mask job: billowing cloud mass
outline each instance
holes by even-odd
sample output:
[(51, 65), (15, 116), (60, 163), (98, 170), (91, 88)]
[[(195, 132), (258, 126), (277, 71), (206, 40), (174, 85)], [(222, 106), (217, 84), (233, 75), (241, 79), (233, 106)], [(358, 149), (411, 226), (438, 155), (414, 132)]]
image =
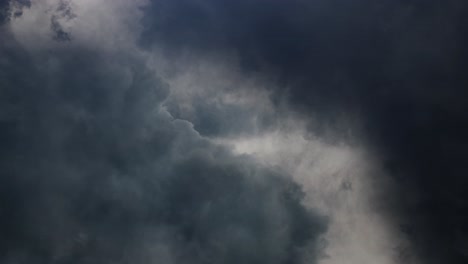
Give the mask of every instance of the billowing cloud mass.
[[(0, 251), (0, 262), (6, 263), (300, 263), (306, 254), (312, 262), (319, 253), (319, 236), (326, 228), (325, 218), (305, 208), (301, 202), (303, 194), (299, 186), (286, 176), (251, 160), (248, 156), (235, 155), (227, 148), (202, 137), (188, 121), (174, 118), (161, 104), (168, 98), (171, 88), (134, 50), (116, 50), (86, 42), (86, 33), (64, 31), (68, 20), (65, 2), (42, 1), (31, 5), (11, 28), (7, 25), (2, 33), (0, 77), (1, 103)], [(40, 29), (40, 21), (50, 21), (47, 35), (31, 40), (29, 34)], [(76, 24), (81, 3), (77, 2)], [(103, 32), (102, 37), (119, 37)], [(22, 41), (37, 41), (38, 45)]]
[(462, 0), (438, 1), (370, 1), (366, 0), (348, 1), (260, 1), (203, 1), (178, 0), (174, 1), (152, 1), (143, 20), (146, 34), (142, 35), (141, 44), (146, 47), (159, 43), (174, 55), (189, 49), (201, 56), (208, 54), (235, 53), (239, 56), (243, 70), (250, 74), (265, 72), (277, 77), (276, 101), (286, 97), (287, 103), (312, 120), (309, 131), (318, 136), (324, 128), (334, 127), (334, 134), (343, 140), (349, 137), (345, 119), (355, 115), (362, 128), (360, 138), (365, 141), (368, 149), (382, 164), (385, 174), (392, 178), (395, 184), (375, 186), (384, 192), (391, 192), (394, 200), (388, 201), (387, 216), (412, 243), (414, 250), (401, 254), (405, 260), (407, 255), (417, 254), (423, 263), (466, 263), (468, 258), (467, 221), (468, 213), (465, 156), (467, 140), (467, 114), (466, 71), (467, 52), (466, 48), (467, 2)]
[(466, 263), (468, 259), (468, 189), (464, 156), (467, 143), (466, 74), (467, 1), (315, 0), (13, 0), (0, 2), (0, 263), (230, 263), (327, 264)]

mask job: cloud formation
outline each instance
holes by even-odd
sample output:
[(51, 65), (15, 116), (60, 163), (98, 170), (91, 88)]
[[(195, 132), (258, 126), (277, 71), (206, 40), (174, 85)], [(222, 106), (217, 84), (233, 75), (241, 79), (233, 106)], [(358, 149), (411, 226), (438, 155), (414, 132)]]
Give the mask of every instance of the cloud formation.
[[(0, 1), (0, 83), (1, 193), (1, 256), (6, 263), (42, 262), (47, 263), (144, 262), (155, 260), (171, 263), (197, 262), (298, 263), (306, 259), (316, 263), (327, 221), (309, 211), (316, 205), (330, 217), (328, 233), (330, 260), (390, 262), (387, 250), (399, 253), (394, 263), (467, 263), (468, 254), (467, 227), (468, 205), (465, 157), (468, 121), (465, 65), (467, 60), (467, 1), (319, 0), (136, 0), (53, 0), (23, 1)], [(389, 230), (405, 243), (387, 238)], [(301, 195), (299, 184), (307, 192)], [(376, 247), (365, 243), (374, 240)]]
[[(257, 162), (248, 155), (236, 155), (228, 148), (200, 135), (191, 122), (173, 117), (163, 104), (172, 89), (145, 60), (145, 56), (117, 31), (102, 32), (101, 38), (114, 38), (114, 46), (93, 39), (94, 33), (86, 29), (88, 23), (115, 29), (127, 24), (118, 18), (118, 22), (103, 19), (114, 25), (102, 25), (100, 18), (80, 20), (80, 10), (85, 10), (94, 4), (83, 1), (69, 2), (71, 6), (63, 6), (65, 1), (37, 1), (20, 16), (2, 26), (0, 49), (0, 132), (0, 262), (5, 263), (188, 263), (301, 263), (305, 255), (315, 264), (320, 253), (319, 237), (326, 229), (326, 219), (303, 205), (301, 187), (290, 178)], [(101, 2), (113, 6), (106, 10), (125, 10), (126, 1)], [(39, 37), (31, 43), (31, 35)]]
[[(423, 263), (466, 263), (468, 258), (467, 221), (468, 215), (466, 169), (464, 160), (467, 142), (466, 131), (468, 118), (465, 68), (467, 59), (466, 1), (456, 0), (444, 1), (370, 1), (366, 0), (348, 1), (241, 1), (207, 1), (178, 0), (174, 1), (152, 1), (147, 8), (143, 23), (145, 27), (141, 42), (147, 48), (155, 44), (162, 46), (173, 56), (188, 50), (201, 56), (208, 54), (237, 54), (246, 73), (266, 72), (278, 79), (274, 90), (278, 101), (285, 99), (292, 106), (315, 121), (317, 117), (328, 126), (338, 123), (343, 112), (359, 116), (369, 148), (384, 164), (385, 170), (397, 182), (395, 187), (380, 186), (381, 190), (393, 192), (396, 201), (391, 201), (387, 217), (400, 226), (401, 232), (412, 241)], [(402, 253), (403, 262), (408, 254)], [(312, 125), (311, 132), (318, 126)]]

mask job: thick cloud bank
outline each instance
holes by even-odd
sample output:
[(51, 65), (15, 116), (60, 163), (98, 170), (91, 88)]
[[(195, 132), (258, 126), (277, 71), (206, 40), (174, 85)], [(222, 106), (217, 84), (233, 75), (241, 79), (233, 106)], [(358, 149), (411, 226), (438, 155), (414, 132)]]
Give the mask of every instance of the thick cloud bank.
[[(423, 263), (468, 263), (468, 196), (467, 169), (466, 160), (468, 116), (467, 105), (467, 22), (468, 2), (461, 0), (438, 1), (342, 0), (333, 1), (227, 0), (214, 0), (200, 1), (190, 0), (154, 1), (146, 8), (145, 30), (140, 43), (144, 46), (161, 45), (173, 56), (188, 49), (202, 57), (208, 54), (237, 53), (247, 73), (268, 72), (278, 79), (276, 96), (287, 95), (288, 102), (306, 115), (321, 118), (324, 123), (334, 124), (334, 119), (343, 113), (353, 113), (359, 116), (370, 148), (385, 165), (386, 172), (396, 180), (396, 187), (378, 186), (384, 191), (391, 191), (396, 200), (387, 213), (388, 219), (401, 226), (400, 231), (412, 241)], [(401, 261), (405, 263), (407, 254), (403, 252)]]
[[(307, 209), (302, 204), (303, 193), (296, 183), (272, 169), (258, 164), (249, 155), (234, 155), (229, 148), (216, 144), (200, 135), (190, 122), (174, 118), (163, 105), (171, 90), (135, 49), (119, 49), (123, 46), (132, 47), (118, 32), (102, 31), (96, 35), (85, 27), (90, 20), (80, 20), (80, 11), (96, 3), (77, 0), (77, 13), (71, 1), (38, 1), (15, 16), (10, 16), (14, 2), (2, 4), (2, 26), (0, 36), (0, 262), (9, 264), (34, 263), (301, 263), (306, 255), (308, 263), (315, 263), (320, 249), (319, 237), (326, 229), (326, 220)], [(118, 6), (122, 1), (102, 1), (110, 5), (105, 11), (114, 10), (111, 5)], [(100, 17), (106, 24), (114, 21)], [(120, 15), (103, 12), (102, 16)], [(113, 27), (99, 22), (97, 26)], [(99, 12), (92, 6), (89, 12)]]
[[(6, 263), (294, 263), (430, 263), (468, 263), (468, 193), (466, 151), (468, 144), (467, 44), (468, 1), (462, 0), (115, 0), (0, 0), (0, 261)], [(326, 213), (328, 221), (310, 211), (311, 207)]]

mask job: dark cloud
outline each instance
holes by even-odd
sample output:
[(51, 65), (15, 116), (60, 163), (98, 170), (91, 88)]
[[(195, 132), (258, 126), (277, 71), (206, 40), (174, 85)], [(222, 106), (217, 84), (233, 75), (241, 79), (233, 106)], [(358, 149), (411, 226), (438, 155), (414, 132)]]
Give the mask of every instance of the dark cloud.
[(309, 254), (316, 254), (318, 238), (326, 229), (326, 220), (302, 207), (302, 191), (290, 178), (257, 164), (247, 156), (235, 156), (227, 149), (201, 138), (189, 122), (175, 119), (161, 108), (161, 103), (168, 95), (169, 87), (136, 58), (123, 52), (109, 54), (71, 42), (54, 43), (50, 49), (25, 51), (9, 32), (0, 32), (0, 200), (0, 263), (146, 263), (151, 262), (174, 263), (299, 263), (304, 250)]
[(367, 0), (347, 1), (343, 0), (329, 1), (230, 0), (216, 1), (175, 0), (171, 1), (152, 1), (145, 10), (146, 15), (143, 21), (145, 28), (141, 43), (148, 48), (155, 44), (163, 47), (171, 57), (183, 51), (204, 54), (237, 52), (246, 72), (266, 71), (278, 78), (278, 87), (288, 87), (287, 92), (278, 89), (277, 96), (288, 94), (288, 101), (303, 112), (316, 116), (325, 116), (324, 123), (341, 112), (357, 113), (361, 116), (371, 147), (386, 164), (387, 169), (398, 183), (394, 194), (397, 204), (388, 216), (398, 223), (403, 221), (402, 231), (410, 238), (424, 263), (466, 263), (468, 259), (468, 190), (466, 158), (468, 143), (467, 74), (467, 18), (468, 4), (463, 0), (437, 1), (373, 1)]
[(276, 124), (276, 117), (274, 113), (263, 113), (259, 115), (255, 115), (256, 111), (255, 106), (248, 106), (232, 103), (221, 104), (217, 102), (208, 102), (204, 99), (209, 95), (204, 95), (205, 98), (198, 96), (194, 98), (191, 105), (192, 109), (186, 110), (178, 104), (177, 100), (169, 100), (164, 103), (170, 113), (176, 118), (187, 120), (194, 124), (194, 129), (203, 136), (210, 137), (237, 137), (258, 132), (263, 132), (272, 127)]
[(53, 39), (59, 41), (70, 41), (71, 39), (71, 34), (64, 29), (60, 21), (63, 20), (68, 21), (74, 19), (76, 16), (73, 11), (70, 2), (63, 0), (59, 2), (58, 6), (55, 11), (55, 12), (51, 17), (51, 22), (50, 22), (52, 33), (53, 31)]
[(22, 8), (26, 7), (30, 7), (31, 4), (29, 0), (1, 0), (0, 3), (0, 25), (1, 25), (10, 20), (11, 16), (17, 17), (22, 15)]

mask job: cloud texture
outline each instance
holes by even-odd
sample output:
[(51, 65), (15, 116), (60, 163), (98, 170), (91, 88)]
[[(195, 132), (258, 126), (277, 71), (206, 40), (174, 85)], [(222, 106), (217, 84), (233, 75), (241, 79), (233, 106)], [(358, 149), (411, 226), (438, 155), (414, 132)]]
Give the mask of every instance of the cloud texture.
[[(0, 145), (0, 254), (4, 263), (189, 263), (313, 263), (321, 261), (336, 264), (344, 261), (381, 263), (466, 263), (468, 259), (468, 202), (465, 158), (468, 122), (466, 80), (468, 3), (462, 0), (435, 1), (347, 0), (140, 0), (69, 0), (0, 1)], [(328, 221), (313, 211), (318, 209), (330, 217)], [(363, 240), (383, 246), (376, 249)], [(330, 243), (327, 251), (323, 237)], [(392, 262), (386, 256), (396, 254)]]
[[(288, 103), (314, 119), (319, 118), (326, 124), (333, 126), (343, 113), (354, 113), (359, 117), (369, 149), (384, 163), (385, 170), (396, 182), (396, 187), (379, 186), (383, 190), (392, 192), (397, 201), (387, 213), (413, 243), (423, 263), (466, 263), (468, 255), (466, 222), (468, 214), (465, 156), (467, 140), (466, 133), (467, 121), (466, 64), (467, 58), (466, 41), (466, 1), (363, 1), (309, 1), (203, 1), (180, 0), (176, 1), (151, 1), (144, 20), (147, 32), (142, 37), (143, 46), (161, 42), (174, 54), (189, 49), (199, 54), (226, 53), (238, 53), (246, 72), (268, 72), (278, 78), (278, 97), (286, 95)], [(314, 124), (310, 130), (318, 130)]]
[[(234, 155), (229, 148), (214, 143), (199, 134), (190, 122), (175, 118), (162, 106), (171, 89), (133, 49), (114, 51), (112, 47), (94, 45), (77, 28), (75, 32), (64, 31), (75, 15), (70, 15), (74, 4), (84, 9), (86, 2), (38, 1), (17, 18), (16, 25), (5, 24), (2, 29), (0, 76), (1, 97), (0, 126), (1, 149), (0, 204), (0, 262), (5, 263), (285, 263), (301, 263), (306, 249), (309, 257), (319, 254), (318, 236), (326, 230), (326, 219), (305, 208), (301, 202), (303, 194), (299, 186), (288, 177), (257, 163), (246, 155)], [(30, 32), (39, 30), (51, 33), (35, 40), (40, 44), (21, 42), (29, 39)], [(107, 32), (102, 37), (119, 37)], [(133, 45), (128, 42), (116, 45)], [(43, 29), (39, 21), (45, 21)]]

